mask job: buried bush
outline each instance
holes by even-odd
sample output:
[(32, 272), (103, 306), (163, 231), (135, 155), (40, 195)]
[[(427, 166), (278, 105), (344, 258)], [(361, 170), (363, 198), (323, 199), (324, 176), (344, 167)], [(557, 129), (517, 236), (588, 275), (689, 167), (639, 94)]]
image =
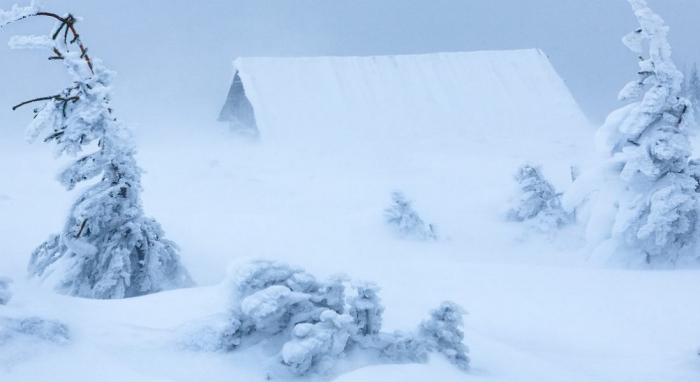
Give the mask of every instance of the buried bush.
[[(332, 374), (337, 361), (352, 352), (366, 353), (377, 356), (382, 363), (426, 362), (429, 353), (435, 352), (443, 354), (458, 367), (466, 370), (469, 362), (467, 347), (461, 342), (465, 334), (461, 331), (463, 310), (455, 303), (445, 302), (413, 332), (381, 332), (384, 308), (377, 294), (379, 288), (371, 283), (349, 284), (346, 277), (335, 277), (322, 282), (302, 269), (277, 262), (260, 260), (244, 264), (232, 269), (228, 287), (233, 289), (234, 295), (225, 324), (198, 330), (206, 335), (211, 344), (196, 344), (199, 349), (238, 351), (263, 343), (267, 351), (272, 347), (276, 353), (271, 373), (292, 376), (300, 376), (312, 373), (324, 375)], [(346, 292), (346, 285), (352, 285)], [(211, 332), (219, 333), (212, 337)]]
[(59, 321), (47, 320), (38, 317), (18, 318), (12, 318), (0, 317), (0, 346), (1, 346), (13, 341), (22, 340), (33, 342), (45, 342), (57, 344), (66, 344), (70, 338), (70, 333), (68, 327)]

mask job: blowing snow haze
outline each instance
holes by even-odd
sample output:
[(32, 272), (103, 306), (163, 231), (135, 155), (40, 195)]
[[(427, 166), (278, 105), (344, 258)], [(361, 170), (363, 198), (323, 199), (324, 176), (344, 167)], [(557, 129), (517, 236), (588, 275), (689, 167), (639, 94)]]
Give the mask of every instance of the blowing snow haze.
[[(230, 84), (232, 59), (242, 56), (390, 55), (437, 52), (539, 48), (545, 52), (591, 120), (597, 124), (614, 108), (619, 106), (616, 97), (621, 86), (633, 79), (637, 59), (620, 43), (620, 37), (635, 28), (635, 21), (626, 1), (620, 0), (493, 0), (487, 1), (459, 0), (345, 0), (323, 1), (275, 0), (210, 0), (195, 6), (191, 1), (139, 1), (137, 7), (132, 1), (43, 0), (44, 8), (60, 13), (71, 12), (84, 18), (80, 28), (88, 47), (119, 75), (114, 102), (124, 120), (136, 127), (140, 136), (149, 136), (148, 131), (159, 129), (171, 131), (187, 130), (195, 126), (216, 128), (215, 120)], [(64, 79), (57, 65), (47, 65), (44, 52), (14, 52), (4, 47), (0, 52), (0, 83), (5, 90), (0, 95), (0, 118), (4, 123), (2, 137), (19, 143), (30, 109), (12, 112), (9, 107), (23, 100), (54, 92)], [(651, 3), (671, 28), (670, 36), (675, 62), (680, 66), (700, 60), (697, 48), (700, 25), (696, 19), (700, 12), (700, 2), (695, 0), (658, 0)], [(0, 30), (2, 41), (15, 34), (36, 33), (52, 25), (46, 20), (34, 20)], [(0, 8), (8, 9), (15, 0), (0, 0)]]
[[(700, 77), (696, 72), (681, 90), (683, 64), (689, 72), (698, 56), (700, 0), (158, 0), (41, 0), (47, 15), (25, 0), (0, 0), (0, 35), (0, 381), (205, 382), (255, 381), (542, 382), (700, 381), (700, 188), (700, 160), (693, 159), (693, 105), (700, 105)], [(57, 18), (67, 37), (46, 38), (54, 23)], [(125, 127), (133, 125), (136, 139), (130, 140)], [(27, 146), (24, 134), (39, 141)]]

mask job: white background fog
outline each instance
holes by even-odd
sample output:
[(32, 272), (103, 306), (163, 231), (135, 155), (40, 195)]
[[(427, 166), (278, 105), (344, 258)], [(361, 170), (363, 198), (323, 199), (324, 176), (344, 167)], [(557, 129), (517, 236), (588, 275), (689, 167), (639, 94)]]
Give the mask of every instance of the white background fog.
[[(104, 60), (107, 66), (119, 73), (115, 101), (119, 116), (135, 127), (142, 140), (155, 131), (193, 133), (202, 128), (217, 128), (214, 122), (227, 91), (231, 74), (231, 61), (238, 56), (380, 55), (456, 51), (511, 49), (536, 47), (544, 50), (591, 120), (597, 124), (618, 105), (615, 97), (622, 86), (634, 77), (636, 58), (619, 40), (637, 25), (627, 2), (622, 0), (493, 0), (487, 1), (465, 0), (347, 0), (319, 1), (279, 0), (142, 1), (44, 0), (45, 9), (59, 13), (70, 12), (85, 18), (78, 28), (93, 55)], [(30, 108), (13, 113), (9, 107), (26, 99), (51, 94), (62, 88), (66, 78), (61, 65), (46, 61), (46, 52), (12, 52), (3, 42), (0, 46), (0, 119), (3, 123), (0, 139), (22, 144), (23, 129), (31, 115)], [(700, 0), (657, 0), (650, 3), (671, 27), (670, 39), (678, 66), (698, 60)], [(39, 34), (49, 32), (52, 21), (37, 19), (0, 29), (0, 40), (4, 41), (16, 34)], [(0, 0), (0, 8), (8, 9), (16, 0)]]

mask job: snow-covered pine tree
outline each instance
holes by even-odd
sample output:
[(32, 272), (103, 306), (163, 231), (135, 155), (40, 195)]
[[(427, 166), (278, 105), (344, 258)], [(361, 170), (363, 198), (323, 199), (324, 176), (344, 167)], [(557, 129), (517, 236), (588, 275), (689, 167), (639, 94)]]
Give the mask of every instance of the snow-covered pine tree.
[(510, 220), (517, 221), (533, 221), (537, 227), (544, 231), (563, 226), (571, 221), (571, 216), (564, 211), (561, 202), (561, 195), (557, 193), (554, 187), (550, 182), (546, 180), (539, 166), (528, 164), (524, 164), (518, 171), (514, 177), (517, 183), (517, 194), (512, 198), (510, 208), (507, 215)]
[[(565, 197), (565, 205), (570, 208), (584, 201), (592, 193), (598, 190), (587, 232), (590, 246), (595, 246), (594, 257), (604, 261), (612, 256), (622, 256), (622, 260), (630, 264), (661, 264), (674, 265), (681, 261), (695, 261), (698, 257), (696, 249), (697, 238), (699, 197), (694, 171), (689, 168), (691, 145), (688, 135), (690, 127), (694, 120), (692, 103), (679, 95), (682, 76), (671, 59), (671, 50), (667, 40), (668, 27), (664, 25), (664, 21), (649, 8), (645, 0), (629, 0), (641, 26), (622, 40), (631, 50), (640, 55), (639, 79), (628, 84), (618, 96), (621, 101), (636, 101), (612, 113), (597, 133), (598, 148), (611, 157), (598, 168), (580, 177)], [(641, 57), (646, 43), (649, 50), (648, 58)]]
[(420, 332), (423, 337), (427, 339), (430, 347), (446, 355), (451, 362), (463, 370), (468, 370), (470, 360), (467, 354), (469, 350), (462, 342), (464, 338), (464, 334), (462, 330), (464, 310), (458, 305), (452, 302), (447, 301), (442, 303), (440, 307), (431, 312), (431, 319), (424, 321), (421, 325)]
[(181, 263), (176, 245), (165, 238), (160, 225), (153, 219), (145, 217), (140, 197), (142, 169), (137, 166), (134, 156), (136, 151), (128, 130), (114, 115), (110, 103), (113, 74), (97, 60), (89, 56), (75, 28), (77, 19), (69, 14), (62, 16), (42, 11), (33, 3), (28, 7), (14, 6), (9, 12), (0, 11), (0, 27), (28, 17), (47, 17), (57, 20), (56, 25), (48, 36), (22, 36), (12, 38), (10, 45), (14, 48), (43, 48), (54, 52), (50, 59), (63, 63), (73, 79), (72, 84), (54, 95), (34, 99), (17, 105), (14, 109), (30, 103), (45, 102), (35, 110), (35, 117), (27, 130), (27, 139), (33, 142), (45, 129), (50, 131), (43, 141), (56, 143), (55, 155), (76, 155), (86, 149), (92, 151), (81, 156), (59, 175), (59, 182), (71, 191), (78, 183), (95, 179), (100, 179), (85, 189), (72, 207), (65, 226), (60, 234), (52, 236), (32, 254), (29, 269), (30, 275), (39, 276), (51, 274), (59, 291), (72, 295), (93, 298), (120, 298), (141, 295), (191, 285), (192, 281)]
[(690, 78), (688, 79), (686, 84), (685, 95), (695, 107), (694, 111), (697, 112), (700, 105), (700, 76), (698, 70), (697, 63), (694, 63), (693, 68), (691, 72)]
[(362, 345), (367, 345), (367, 340), (372, 341), (371, 337), (375, 336), (380, 332), (382, 325), (382, 315), (385, 309), (378, 295), (379, 288), (376, 284), (368, 282), (363, 282), (355, 284), (357, 295), (349, 299), (348, 303), (350, 307), (349, 314), (353, 319), (357, 326), (357, 331), (354, 339)]
[(392, 204), (389, 208), (385, 209), (385, 219), (388, 224), (396, 228), (399, 234), (404, 237), (409, 237), (421, 240), (436, 240), (437, 238), (433, 225), (424, 223), (424, 222), (413, 208), (410, 201), (406, 198), (402, 192), (395, 190), (392, 194)]

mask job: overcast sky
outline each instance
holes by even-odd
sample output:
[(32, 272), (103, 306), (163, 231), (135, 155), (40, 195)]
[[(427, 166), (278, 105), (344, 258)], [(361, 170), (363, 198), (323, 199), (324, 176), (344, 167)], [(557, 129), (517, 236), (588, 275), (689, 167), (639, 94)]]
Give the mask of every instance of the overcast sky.
[[(91, 53), (103, 59), (108, 67), (119, 73), (115, 103), (122, 118), (139, 128), (152, 130), (215, 120), (228, 88), (232, 61), (236, 56), (371, 55), (528, 48), (536, 47), (544, 50), (591, 120), (597, 123), (618, 104), (615, 97), (625, 83), (635, 78), (636, 57), (620, 43), (622, 36), (638, 26), (626, 0), (199, 0), (44, 0), (45, 9), (61, 13), (69, 11), (84, 18), (79, 30)], [(33, 20), (0, 30), (0, 111), (1, 129), (21, 130), (30, 115), (30, 110), (12, 113), (9, 108), (15, 103), (37, 96), (53, 94), (65, 84), (66, 78), (58, 64), (46, 61), (45, 52), (10, 51), (4, 42), (14, 34), (46, 34), (53, 24), (47, 20)], [(700, 0), (649, 0), (650, 5), (671, 25), (670, 38), (678, 66), (700, 60)], [(7, 9), (15, 0), (0, 0), (0, 8)]]

